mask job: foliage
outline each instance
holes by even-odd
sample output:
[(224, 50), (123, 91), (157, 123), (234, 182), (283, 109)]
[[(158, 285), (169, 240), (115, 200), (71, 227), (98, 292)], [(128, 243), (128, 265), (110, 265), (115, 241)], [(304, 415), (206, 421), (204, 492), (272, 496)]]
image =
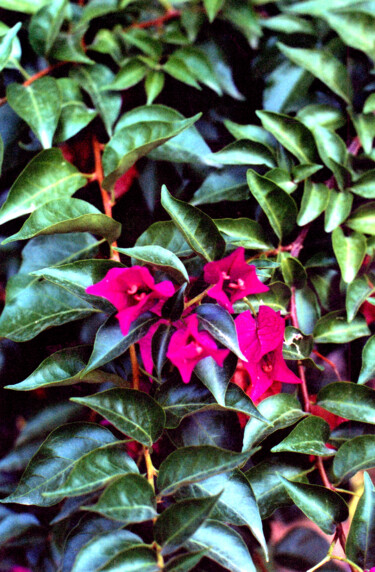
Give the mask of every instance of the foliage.
[[(375, 493), (369, 472), (364, 473), (362, 493), (357, 491), (363, 470), (375, 469), (375, 363), (374, 359), (375, 287), (375, 109), (373, 72), (375, 27), (374, 0), (78, 0), (3, 0), (0, 27), (0, 67), (2, 71), (0, 108), (1, 232), (1, 289), (3, 308), (0, 318), (2, 381), (0, 492), (1, 570), (51, 572), (135, 571), (239, 571), (340, 569), (365, 571), (375, 567)], [(297, 514), (311, 527), (298, 526), (276, 543), (272, 530)], [(346, 555), (334, 552), (340, 543)]]

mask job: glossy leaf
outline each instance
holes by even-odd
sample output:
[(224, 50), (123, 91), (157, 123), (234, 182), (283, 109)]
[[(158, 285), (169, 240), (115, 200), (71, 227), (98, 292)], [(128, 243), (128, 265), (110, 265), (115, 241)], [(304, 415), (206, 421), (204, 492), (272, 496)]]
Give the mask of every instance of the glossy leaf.
[(303, 197), (302, 198), (300, 210), (297, 219), (297, 224), (300, 226), (304, 226), (319, 216), (326, 208), (328, 204), (330, 195), (330, 191), (327, 186), (322, 183), (313, 183), (308, 178), (305, 182)]
[(225, 218), (219, 219), (214, 219), (215, 224), (224, 237), (226, 241), (235, 246), (242, 246), (247, 249), (266, 250), (272, 248), (272, 244), (269, 240), (261, 225), (255, 221), (241, 217), (236, 219)]
[(373, 236), (375, 235), (375, 202), (368, 202), (358, 208), (352, 213), (350, 217), (345, 223), (348, 227), (355, 231)]
[(179, 501), (173, 504), (162, 513), (157, 519), (154, 525), (154, 533), (156, 542), (162, 547), (162, 552), (165, 556), (175, 551), (188, 540), (210, 515), (220, 495), (220, 491), (217, 495), (190, 499)]
[(353, 200), (353, 195), (348, 192), (335, 191), (334, 189), (331, 189), (327, 206), (325, 210), (325, 222), (324, 226), (326, 233), (331, 232), (346, 220), (351, 211)]
[(12, 55), (14, 43), (14, 41), (21, 26), (21, 21), (0, 35), (0, 71), (7, 66), (9, 59)]
[(173, 221), (161, 221), (153, 224), (143, 233), (138, 238), (136, 242), (136, 246), (147, 246), (155, 244), (163, 247), (173, 252), (177, 257), (185, 257), (191, 255), (193, 251), (185, 240), (184, 236), (180, 232), (176, 227)]
[(166, 353), (167, 353), (170, 340), (175, 330), (170, 323), (165, 324), (160, 324), (155, 332), (152, 337), (151, 346), (152, 359), (156, 372), (157, 377), (160, 379), (162, 378), (162, 371), (164, 366), (167, 361)]
[[(291, 294), (290, 288), (282, 282), (274, 282), (269, 285), (270, 289), (269, 291), (258, 295), (248, 297), (255, 310), (258, 310), (260, 305), (266, 305), (271, 307), (276, 311), (281, 311), (282, 314), (285, 314), (290, 300)], [(248, 305), (246, 309), (244, 306), (243, 310), (248, 309)]]
[(252, 194), (259, 204), (266, 215), (273, 230), (279, 239), (288, 234), (293, 230), (297, 215), (297, 209), (294, 200), (284, 191), (269, 179), (258, 174), (250, 169), (247, 173), (247, 179), (250, 190)]
[(138, 468), (134, 460), (124, 452), (124, 442), (117, 442), (97, 448), (82, 456), (76, 463), (73, 469), (62, 486), (54, 491), (44, 493), (43, 496), (47, 498), (80, 496), (99, 489), (107, 485), (112, 481), (120, 476), (130, 473), (139, 473)]
[(293, 501), (309, 519), (316, 523), (325, 534), (334, 534), (337, 524), (347, 519), (349, 514), (348, 508), (346, 504), (339, 494), (322, 486), (299, 483), (293, 483), (279, 475), (280, 479)]
[(21, 228), (19, 232), (6, 239), (3, 244), (17, 240), (23, 240), (42, 235), (46, 235), (58, 233), (77, 232), (84, 232), (86, 231), (103, 236), (110, 242), (116, 241), (121, 232), (121, 224), (103, 214), (96, 208), (89, 203), (80, 199), (65, 199), (67, 198), (49, 202), (43, 205), (33, 212)]
[(260, 143), (261, 143), (272, 150), (274, 145), (274, 140), (271, 134), (269, 134), (266, 130), (259, 126), (250, 124), (248, 125), (244, 125), (236, 123), (228, 119), (224, 120), (225, 126), (235, 139), (246, 139)]
[(230, 144), (221, 150), (209, 156), (210, 159), (220, 164), (229, 165), (243, 165), (247, 166), (252, 165), (265, 165), (271, 168), (275, 166), (273, 154), (268, 148), (261, 143), (254, 142), (242, 139)]
[(9, 104), (12, 108), (29, 126), (36, 136), (40, 141), (45, 149), (52, 147), (52, 139), (56, 129), (61, 109), (61, 98), (59, 89), (56, 80), (51, 77), (42, 77), (31, 84), (27, 86), (15, 83), (8, 84), (7, 93), (7, 99)]
[(371, 285), (371, 277), (364, 275), (357, 278), (350, 283), (347, 288), (346, 298), (346, 302), (345, 304), (349, 323), (354, 318), (358, 311), (361, 306), (365, 301), (374, 291), (374, 289)]
[(343, 343), (351, 341), (360, 337), (366, 336), (370, 334), (370, 332), (363, 317), (358, 316), (348, 323), (345, 316), (341, 311), (335, 311), (327, 314), (318, 320), (314, 329), (314, 338), (317, 343)]
[(317, 397), (317, 404), (331, 412), (347, 419), (375, 424), (375, 391), (369, 387), (359, 385), (349, 382), (335, 382), (327, 385), (320, 390)]
[(199, 361), (194, 369), (195, 373), (204, 384), (211, 392), (219, 405), (226, 406), (226, 396), (227, 388), (236, 368), (237, 360), (233, 354), (229, 354), (225, 360), (222, 367), (219, 366), (213, 358), (209, 356)]
[(323, 456), (329, 456), (334, 454), (334, 451), (326, 446), (325, 443), (328, 442), (330, 431), (328, 423), (320, 417), (315, 416), (311, 416), (301, 420), (298, 424), (289, 434), (285, 439), (271, 449), (272, 452), (277, 453), (285, 451), (310, 455)]
[(359, 196), (370, 199), (375, 199), (375, 170), (369, 170), (362, 175), (352, 184), (350, 188), (352, 192)]
[(86, 180), (73, 165), (64, 159), (59, 149), (54, 148), (43, 151), (31, 160), (15, 181), (11, 188), (7, 199), (0, 211), (0, 224), (1, 224), (33, 211), (49, 201), (67, 197), (72, 195), (76, 190), (85, 185)]
[(37, 54), (44, 56), (48, 54), (56, 38), (63, 23), (65, 12), (68, 4), (67, 0), (53, 0), (44, 6), (31, 18), (29, 28), (30, 43)]
[(332, 232), (332, 244), (335, 255), (338, 261), (342, 276), (344, 282), (349, 283), (353, 281), (356, 276), (358, 271), (361, 266), (366, 253), (366, 238), (362, 234), (354, 232), (346, 237), (340, 226)]
[(364, 51), (370, 58), (375, 59), (374, 43), (375, 35), (375, 19), (373, 15), (362, 13), (355, 10), (349, 10), (354, 6), (349, 6), (347, 10), (343, 10), (339, 12), (329, 12), (323, 15), (330, 25), (338, 34), (342, 39), (344, 43), (356, 49)]
[(97, 512), (109, 518), (120, 521), (126, 524), (146, 521), (152, 519), (157, 516), (156, 509), (156, 504), (154, 491), (146, 478), (138, 474), (130, 474), (132, 473), (120, 477), (114, 482), (107, 487), (100, 497), (96, 504), (85, 507), (86, 510)]
[(185, 294), (188, 284), (185, 282), (173, 295), (164, 302), (161, 312), (163, 318), (173, 321), (177, 321), (181, 316), (184, 310), (185, 298)]
[(282, 259), (281, 266), (282, 273), (286, 284), (290, 287), (301, 288), (305, 287), (307, 276), (305, 269), (298, 259), (289, 256)]
[(204, 523), (188, 541), (185, 545), (190, 549), (198, 550), (205, 548), (210, 549), (206, 556), (208, 557), (232, 572), (240, 572), (244, 570), (248, 572), (256, 572), (256, 569), (249, 553), (246, 545), (239, 534), (226, 525), (214, 520), (209, 520)]
[(144, 545), (140, 545), (142, 546), (129, 548), (129, 549), (122, 552), (100, 569), (100, 572), (117, 572), (120, 566), (121, 572), (132, 572), (136, 569), (145, 572), (159, 572), (160, 568), (157, 562), (157, 557), (155, 551)]
[(159, 438), (163, 430), (165, 419), (165, 415), (162, 409), (153, 398), (143, 392), (131, 389), (126, 389), (114, 388), (87, 397), (79, 398), (72, 398), (72, 401), (89, 407), (101, 415), (122, 432), (148, 447)]
[(100, 327), (97, 333), (94, 344), (93, 351), (88, 362), (87, 366), (81, 375), (83, 376), (122, 355), (132, 344), (136, 342), (144, 336), (152, 325), (158, 320), (158, 317), (150, 312), (140, 315), (131, 325), (128, 333), (125, 337), (121, 331), (118, 320), (115, 316), (110, 316), (106, 322)]
[(338, 450), (334, 459), (333, 467), (333, 471), (337, 483), (348, 480), (359, 471), (375, 467), (375, 435), (361, 435), (346, 441)]
[(187, 572), (193, 569), (208, 552), (208, 548), (193, 552), (187, 553), (179, 555), (174, 558), (170, 559), (164, 568), (166, 572)]
[(181, 447), (172, 453), (161, 463), (157, 481), (157, 485), (161, 495), (168, 495), (172, 494), (179, 488), (184, 485), (200, 481), (211, 476), (229, 471), (240, 465), (246, 461), (251, 454), (247, 452), (241, 454), (208, 445), (201, 445), (199, 446)]
[(368, 340), (365, 345), (362, 352), (362, 365), (360, 373), (358, 380), (358, 384), (363, 384), (375, 377), (375, 336), (371, 336)]
[(375, 543), (375, 489), (370, 476), (365, 471), (364, 476), (364, 490), (356, 508), (350, 528), (346, 544), (346, 553), (348, 558), (358, 565), (366, 569), (375, 565), (375, 555), (372, 554), (372, 547)]
[(161, 199), (162, 205), (171, 217), (173, 221), (184, 236), (186, 240), (193, 250), (207, 261), (210, 261), (221, 258), (224, 253), (225, 247), (225, 243), (212, 219), (205, 214), (201, 210), (175, 198), (170, 194), (164, 185), (162, 189)]
[(22, 476), (16, 490), (1, 502), (16, 502), (20, 504), (43, 506), (50, 506), (59, 502), (61, 498), (46, 499), (43, 494), (57, 489), (64, 481), (77, 460), (90, 451), (105, 444), (113, 443), (117, 440), (108, 430), (98, 425), (87, 423), (72, 423), (58, 428), (50, 434), (33, 457)]
[(121, 67), (118, 73), (113, 80), (108, 86), (108, 89), (111, 90), (118, 91), (125, 90), (135, 85), (141, 81), (145, 76), (147, 72), (147, 69), (146, 65), (136, 58), (129, 58)]
[(118, 252), (134, 258), (146, 264), (149, 264), (167, 272), (180, 283), (187, 282), (189, 281), (189, 277), (185, 267), (176, 255), (172, 252), (160, 246), (154, 245), (152, 246), (138, 246), (131, 248), (117, 248)]
[(195, 311), (195, 313), (198, 317), (201, 327), (206, 330), (218, 341), (233, 352), (237, 356), (244, 361), (248, 361), (239, 348), (236, 328), (233, 319), (229, 313), (223, 308), (217, 304), (201, 304)]

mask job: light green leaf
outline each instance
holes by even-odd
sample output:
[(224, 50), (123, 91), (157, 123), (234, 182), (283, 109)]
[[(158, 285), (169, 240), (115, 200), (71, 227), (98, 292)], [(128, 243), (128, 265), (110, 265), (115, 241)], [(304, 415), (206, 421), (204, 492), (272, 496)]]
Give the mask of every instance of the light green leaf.
[(265, 165), (271, 168), (275, 166), (275, 161), (272, 152), (267, 147), (260, 143), (249, 141), (245, 139), (241, 139), (230, 144), (221, 150), (208, 156), (209, 159), (220, 164), (229, 165)]
[(363, 349), (362, 354), (362, 365), (360, 373), (358, 380), (358, 384), (363, 384), (375, 377), (375, 336), (371, 336), (366, 343)]
[(299, 110), (296, 117), (305, 124), (309, 129), (313, 129), (317, 125), (330, 129), (334, 131), (346, 124), (346, 118), (341, 110), (331, 105), (323, 104), (310, 104)]
[(300, 33), (312, 35), (316, 35), (317, 32), (312, 22), (303, 19), (292, 15), (284, 14), (278, 14), (278, 15), (262, 19), (261, 22), (262, 27), (267, 29), (286, 34), (291, 34)]
[(145, 81), (145, 89), (147, 97), (147, 106), (153, 103), (155, 99), (156, 99), (163, 89), (165, 81), (165, 76), (162, 72), (155, 70), (150, 70), (147, 74)]
[(339, 265), (344, 282), (348, 283), (352, 282), (361, 266), (366, 254), (366, 239), (364, 235), (354, 232), (347, 236), (346, 237), (342, 229), (339, 227), (332, 232), (332, 246)]
[(335, 452), (324, 444), (329, 441), (330, 429), (328, 423), (320, 417), (314, 416), (310, 416), (298, 423), (298, 425), (290, 432), (288, 436), (277, 445), (272, 448), (270, 452), (277, 453), (286, 451), (289, 452), (300, 453), (308, 455), (325, 456), (335, 455)]
[(333, 466), (333, 471), (336, 478), (336, 484), (345, 481), (347, 481), (359, 471), (366, 469), (370, 469), (375, 467), (375, 435), (361, 435), (346, 441), (338, 450), (334, 459)]
[(355, 317), (361, 305), (375, 290), (371, 285), (371, 279), (367, 275), (363, 275), (352, 281), (348, 286), (346, 296), (346, 309), (349, 322)]
[(56, 38), (63, 23), (66, 10), (68, 4), (68, 0), (52, 0), (31, 17), (29, 28), (29, 34), (30, 42), (34, 50), (38, 55), (45, 56), (48, 54)]
[(104, 85), (104, 89), (107, 89), (117, 91), (125, 90), (135, 85), (141, 81), (145, 76), (147, 72), (147, 66), (136, 58), (129, 58), (122, 66), (120, 70), (111, 83), (106, 88)]
[(375, 566), (375, 557), (371, 547), (375, 545), (375, 489), (369, 474), (365, 471), (364, 476), (364, 489), (361, 497), (357, 505), (351, 524), (346, 544), (346, 554), (349, 559), (365, 569)]
[(224, 120), (225, 126), (235, 139), (248, 139), (248, 140), (263, 144), (265, 146), (271, 151), (274, 149), (275, 141), (270, 133), (261, 127), (256, 125), (248, 124), (250, 125), (245, 125), (236, 123), (228, 119)]
[(224, 3), (224, 0), (203, 0), (203, 3), (209, 19), (211, 23), (215, 18), (217, 14), (222, 7)]
[(353, 195), (349, 192), (336, 191), (335, 189), (330, 189), (329, 200), (325, 212), (325, 224), (324, 228), (327, 233), (331, 232), (344, 222), (350, 214), (353, 201)]
[(132, 248), (116, 248), (117, 251), (126, 255), (134, 258), (146, 264), (152, 265), (165, 271), (175, 278), (180, 283), (187, 282), (189, 281), (189, 277), (185, 267), (176, 255), (172, 252), (160, 246), (155, 245), (149, 246), (136, 246)]
[(25, 13), (32, 14), (38, 11), (42, 6), (46, 4), (49, 0), (2, 0), (2, 8), (5, 9)]
[(375, 169), (370, 169), (372, 170), (367, 171), (363, 174), (352, 184), (350, 188), (355, 194), (365, 198), (371, 199), (375, 199)]
[(369, 335), (370, 333), (364, 318), (357, 316), (350, 322), (347, 321), (345, 315), (342, 311), (338, 310), (329, 313), (319, 319), (314, 328), (314, 338), (316, 343), (345, 343), (361, 337)]
[(351, 216), (345, 223), (349, 228), (360, 233), (364, 233), (373, 236), (375, 235), (375, 201), (372, 201), (365, 204), (356, 209), (351, 215)]
[(327, 385), (320, 390), (317, 397), (317, 404), (335, 414), (350, 420), (368, 423), (375, 424), (375, 391), (369, 387), (349, 382), (335, 382)]
[(21, 22), (16, 24), (5, 33), (0, 36), (0, 71), (7, 66), (9, 58), (11, 57), (13, 51), (14, 41), (21, 26)]
[(215, 224), (221, 233), (223, 234), (226, 241), (234, 246), (241, 246), (247, 249), (263, 250), (267, 250), (273, 247), (262, 227), (258, 222), (245, 218), (238, 218), (234, 219), (226, 218), (221, 219), (214, 219)]
[(63, 158), (61, 150), (53, 148), (41, 152), (32, 159), (18, 177), (12, 186), (6, 201), (0, 211), (0, 224), (1, 224), (33, 211), (44, 204), (52, 200), (61, 199), (70, 196), (78, 189), (86, 184), (86, 180), (74, 166)]
[(319, 216), (326, 208), (328, 204), (330, 195), (330, 190), (324, 183), (313, 183), (310, 179), (306, 179), (299, 214), (298, 212), (297, 223), (300, 226), (304, 226)]
[[(370, 58), (375, 59), (375, 17), (371, 14), (362, 13), (357, 10), (352, 10), (342, 10), (335, 12), (330, 11), (321, 15), (327, 20), (329, 25), (335, 30), (345, 44), (366, 53)], [(349, 5), (349, 9), (354, 7)]]
[(12, 108), (29, 126), (36, 136), (41, 141), (43, 148), (50, 148), (52, 145), (52, 139), (56, 129), (61, 109), (61, 97), (57, 82), (53, 77), (42, 77), (31, 84), (27, 86), (15, 83), (9, 84), (7, 88), (7, 101)]

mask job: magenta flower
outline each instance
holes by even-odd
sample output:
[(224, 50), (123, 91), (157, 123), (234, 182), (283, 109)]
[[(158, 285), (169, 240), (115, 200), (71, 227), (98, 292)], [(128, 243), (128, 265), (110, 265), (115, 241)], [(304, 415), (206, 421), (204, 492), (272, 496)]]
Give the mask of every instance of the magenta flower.
[(172, 336), (168, 347), (167, 356), (170, 360), (179, 370), (184, 384), (189, 382), (193, 371), (197, 363), (204, 358), (210, 356), (222, 367), (224, 360), (230, 352), (226, 349), (218, 349), (216, 343), (212, 337), (207, 331), (198, 331), (198, 319), (196, 315), (192, 314), (185, 318), (181, 326)]
[(251, 382), (249, 395), (255, 402), (274, 382), (295, 383), (301, 383), (300, 379), (288, 368), (282, 354), (285, 325), (285, 321), (278, 312), (267, 306), (260, 306), (258, 315), (255, 320), (250, 311), (245, 311), (235, 319), (240, 348), (249, 361), (242, 364), (249, 374)]
[(204, 266), (204, 280), (210, 284), (216, 284), (213, 288), (208, 291), (207, 295), (217, 300), (218, 303), (230, 312), (233, 312), (233, 303), (251, 294), (266, 292), (270, 289), (257, 278), (255, 266), (246, 264), (244, 253), (245, 251), (243, 247), (239, 247), (233, 253), (219, 261), (210, 262)]
[(111, 268), (104, 279), (97, 283), (87, 288), (86, 292), (93, 295), (106, 298), (117, 308), (118, 312), (116, 315), (119, 321), (121, 330), (125, 336), (128, 332), (130, 325), (138, 316), (147, 311), (151, 311), (159, 315), (162, 306), (165, 300), (174, 294), (175, 289), (171, 281), (165, 281), (155, 284), (154, 279), (147, 268), (140, 266), (136, 266), (129, 268)]

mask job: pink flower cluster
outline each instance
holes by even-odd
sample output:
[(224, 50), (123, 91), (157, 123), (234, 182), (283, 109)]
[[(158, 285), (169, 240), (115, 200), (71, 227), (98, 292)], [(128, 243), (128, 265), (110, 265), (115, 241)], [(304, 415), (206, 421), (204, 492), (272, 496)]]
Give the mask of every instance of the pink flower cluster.
[[(278, 312), (267, 306), (260, 306), (258, 316), (254, 317), (249, 310), (238, 315), (235, 321), (240, 349), (248, 361), (238, 364), (248, 375), (247, 392), (253, 400), (258, 401), (261, 397), (275, 382), (300, 383), (299, 379), (287, 366), (282, 355), (282, 346), (284, 337), (285, 321)], [(139, 266), (128, 268), (112, 268), (103, 280), (86, 289), (89, 294), (106, 298), (118, 309), (117, 317), (123, 334), (127, 335), (132, 322), (144, 312), (150, 311), (160, 316), (164, 302), (175, 293), (175, 288), (171, 281), (165, 280), (157, 283), (147, 268)], [(245, 249), (240, 247), (222, 260), (210, 262), (204, 266), (204, 281), (213, 287), (207, 289), (206, 295), (212, 298), (230, 313), (234, 313), (233, 304), (249, 295), (266, 292), (269, 288), (258, 279), (255, 266), (247, 264), (245, 260)], [(230, 350), (220, 348), (210, 333), (199, 328), (199, 318), (188, 306), (178, 321), (173, 324), (175, 331), (171, 337), (166, 355), (170, 362), (177, 367), (184, 383), (188, 383), (195, 367), (201, 359), (211, 356), (221, 368)], [(167, 322), (161, 318), (139, 342), (145, 369), (151, 374), (153, 366), (151, 352), (151, 343), (152, 337), (160, 323)]]

